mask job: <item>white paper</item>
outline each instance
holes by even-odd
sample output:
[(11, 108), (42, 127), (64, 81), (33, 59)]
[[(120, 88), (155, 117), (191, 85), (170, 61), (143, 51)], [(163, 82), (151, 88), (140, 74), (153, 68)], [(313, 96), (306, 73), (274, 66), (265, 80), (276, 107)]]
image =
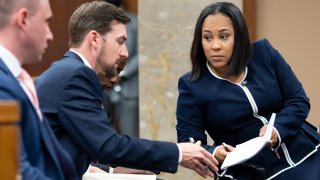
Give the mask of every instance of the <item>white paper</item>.
[(88, 172), (83, 175), (82, 180), (156, 180), (156, 175), (151, 175), (133, 174), (119, 174), (101, 173), (92, 173)]
[(87, 170), (83, 176), (82, 175), (82, 180), (155, 180), (157, 179), (156, 175), (152, 175), (136, 174), (120, 174), (114, 173), (116, 174), (104, 172), (90, 172), (91, 165), (89, 165)]
[(239, 164), (251, 158), (255, 155), (265, 146), (267, 142), (271, 140), (272, 131), (274, 124), (276, 114), (274, 113), (273, 112), (269, 121), (265, 134), (261, 137), (257, 137), (240, 144), (236, 145), (236, 146), (235, 150), (229, 153), (226, 157), (221, 167), (222, 170), (234, 165)]

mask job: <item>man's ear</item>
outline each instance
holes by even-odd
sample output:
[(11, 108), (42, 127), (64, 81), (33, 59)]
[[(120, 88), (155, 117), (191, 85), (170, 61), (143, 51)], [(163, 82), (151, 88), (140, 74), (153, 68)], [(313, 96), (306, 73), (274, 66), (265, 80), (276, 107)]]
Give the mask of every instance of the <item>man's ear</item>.
[(24, 29), (26, 29), (24, 28), (28, 25), (29, 21), (29, 13), (27, 9), (25, 8), (21, 8), (21, 10), (20, 8), (16, 14), (15, 23), (19, 28)]
[(94, 48), (98, 48), (101, 40), (100, 34), (96, 31), (95, 30), (91, 30), (87, 35), (89, 39), (90, 43)]

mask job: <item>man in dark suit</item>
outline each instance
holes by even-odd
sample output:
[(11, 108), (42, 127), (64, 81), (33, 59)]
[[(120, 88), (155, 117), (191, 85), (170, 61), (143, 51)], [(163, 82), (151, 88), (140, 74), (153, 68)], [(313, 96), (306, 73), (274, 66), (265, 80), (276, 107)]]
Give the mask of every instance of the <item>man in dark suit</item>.
[(0, 100), (15, 100), (19, 102), (20, 106), (20, 116), (21, 118), (19, 122), (21, 135), (20, 142), (20, 174), (23, 179), (33, 180), (37, 179), (41, 180), (52, 179), (79, 179), (72, 161), (70, 157), (60, 145), (56, 139), (48, 123), (42, 116), (39, 107), (34, 85), (32, 79), (25, 70), (21, 68), (22, 64), (32, 63), (40, 61), (42, 54), (47, 46), (48, 41), (52, 41), (53, 37), (48, 24), (52, 16), (50, 5), (48, 0), (0, 0), (0, 83)]
[[(127, 37), (125, 25), (131, 20), (123, 10), (103, 1), (93, 1), (82, 5), (74, 12), (69, 21), (70, 49), (63, 57), (37, 78), (36, 85), (39, 95), (40, 103), (44, 116), (48, 118), (53, 129), (62, 146), (69, 152), (76, 164), (77, 169), (80, 174), (84, 173), (88, 167), (90, 161), (98, 162), (127, 167), (155, 171), (176, 172), (179, 164), (184, 167), (194, 170), (203, 177), (212, 176), (217, 170), (217, 161), (213, 156), (198, 145), (187, 143), (178, 144), (169, 142), (153, 141), (117, 134), (109, 122), (101, 104), (101, 86), (110, 87), (117, 82), (120, 72), (124, 67), (128, 58), (128, 52), (125, 42)], [(207, 165), (211, 171), (205, 170)]]

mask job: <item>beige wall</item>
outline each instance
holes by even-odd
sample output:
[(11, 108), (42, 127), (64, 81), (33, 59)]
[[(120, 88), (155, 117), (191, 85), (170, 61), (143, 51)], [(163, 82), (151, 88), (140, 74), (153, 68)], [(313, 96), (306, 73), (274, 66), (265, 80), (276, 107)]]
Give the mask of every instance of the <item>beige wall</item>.
[(257, 18), (256, 16), (257, 24), (257, 39), (264, 38), (268, 38), (276, 49), (280, 50), (279, 51), (289, 64), (302, 83), (307, 94), (310, 98), (311, 106), (311, 110), (308, 119), (313, 125), (320, 125), (320, 81), (317, 72), (320, 72), (320, 13), (319, 9), (320, 5), (320, 1), (318, 0), (295, 1), (289, 0), (257, 0)]
[[(200, 12), (205, 6), (209, 4), (211, 0), (206, 0), (198, 2), (191, 0), (176, 1), (172, 0), (139, 0), (138, 6), (139, 48), (139, 82), (140, 128), (140, 137), (150, 139), (161, 140), (177, 142), (175, 126), (176, 122), (175, 113), (177, 97), (177, 84), (179, 76), (189, 69), (189, 51), (193, 35), (193, 29), (197, 18)], [(180, 167), (177, 174), (161, 173), (158, 177), (168, 180), (199, 179), (203, 179), (193, 171)]]

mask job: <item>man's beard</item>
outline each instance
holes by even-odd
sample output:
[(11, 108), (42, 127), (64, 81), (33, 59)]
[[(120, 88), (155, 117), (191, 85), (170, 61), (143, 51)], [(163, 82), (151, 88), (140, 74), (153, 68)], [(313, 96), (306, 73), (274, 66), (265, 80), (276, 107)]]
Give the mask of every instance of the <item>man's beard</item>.
[(113, 87), (114, 85), (112, 81), (111, 83), (111, 78), (113, 78), (117, 75), (114, 69), (115, 68), (110, 67), (109, 66), (106, 70), (101, 72), (101, 71), (98, 73), (97, 74), (100, 80), (100, 82), (102, 89), (109, 89)]
[(107, 78), (111, 78), (115, 77), (117, 72), (115, 71), (113, 67), (108, 67), (104, 72), (104, 76)]

